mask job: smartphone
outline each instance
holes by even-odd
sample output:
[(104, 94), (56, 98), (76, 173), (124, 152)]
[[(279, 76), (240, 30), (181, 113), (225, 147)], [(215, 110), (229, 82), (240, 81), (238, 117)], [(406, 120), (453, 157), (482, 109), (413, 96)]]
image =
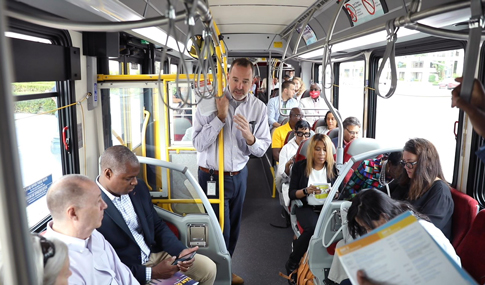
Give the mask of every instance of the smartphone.
[(176, 259), (172, 264), (173, 265), (177, 265), (177, 264), (179, 261), (182, 262), (190, 260), (195, 257), (196, 251), (195, 251), (191, 253)]

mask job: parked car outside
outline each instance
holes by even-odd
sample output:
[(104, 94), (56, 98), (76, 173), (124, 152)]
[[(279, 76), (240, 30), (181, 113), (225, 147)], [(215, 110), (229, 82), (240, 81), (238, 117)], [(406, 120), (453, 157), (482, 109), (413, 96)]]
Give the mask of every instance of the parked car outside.
[(439, 88), (442, 89), (442, 88), (446, 88), (450, 90), (455, 88), (455, 87), (459, 85), (459, 83), (454, 80), (456, 79), (452, 78), (447, 78), (443, 80), (439, 83)]

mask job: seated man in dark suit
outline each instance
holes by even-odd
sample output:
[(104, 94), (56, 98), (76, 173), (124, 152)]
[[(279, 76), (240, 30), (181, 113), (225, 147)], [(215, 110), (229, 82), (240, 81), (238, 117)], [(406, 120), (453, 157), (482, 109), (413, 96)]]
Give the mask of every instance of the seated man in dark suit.
[(136, 178), (140, 170), (140, 165), (135, 155), (127, 148), (123, 146), (114, 146), (107, 149), (101, 157), (100, 162), (101, 172), (96, 181), (101, 190), (102, 197), (108, 206), (104, 215), (102, 225), (99, 230), (111, 244), (123, 263), (127, 265), (141, 284), (145, 284), (152, 279), (165, 279), (170, 277), (176, 272), (180, 270), (193, 279), (198, 281), (203, 285), (213, 284), (216, 276), (216, 264), (207, 257), (199, 254), (190, 260), (171, 265), (176, 258), (195, 252), (199, 247), (187, 248), (177, 238), (162, 219), (158, 216), (153, 206), (146, 183)]

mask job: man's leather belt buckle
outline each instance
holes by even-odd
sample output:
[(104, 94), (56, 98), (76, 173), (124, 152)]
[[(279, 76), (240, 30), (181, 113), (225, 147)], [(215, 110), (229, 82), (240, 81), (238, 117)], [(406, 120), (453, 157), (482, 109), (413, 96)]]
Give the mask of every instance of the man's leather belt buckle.
[[(199, 167), (199, 169), (200, 169), (204, 172), (215, 175), (219, 175), (219, 171), (215, 170), (211, 170), (203, 167)], [(240, 171), (235, 171), (237, 172), (224, 172), (224, 175), (227, 176), (233, 176), (238, 175)]]

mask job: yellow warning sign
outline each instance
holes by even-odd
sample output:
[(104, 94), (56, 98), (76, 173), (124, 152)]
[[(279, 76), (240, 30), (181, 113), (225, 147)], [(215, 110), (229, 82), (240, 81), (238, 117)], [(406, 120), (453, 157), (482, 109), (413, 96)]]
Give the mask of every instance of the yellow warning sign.
[(283, 43), (281, 42), (274, 42), (274, 48), (282, 48), (283, 47)]

